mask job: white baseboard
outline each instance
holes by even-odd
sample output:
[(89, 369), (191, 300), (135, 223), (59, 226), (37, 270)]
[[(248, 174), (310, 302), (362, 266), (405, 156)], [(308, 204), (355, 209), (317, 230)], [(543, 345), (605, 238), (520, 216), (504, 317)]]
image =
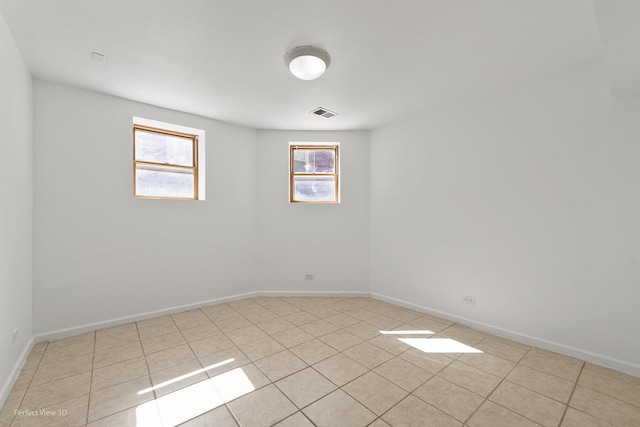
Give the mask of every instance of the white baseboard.
[(126, 316), (98, 322), (86, 324), (74, 327), (39, 333), (34, 336), (35, 342), (41, 342), (59, 339), (77, 335), (119, 325), (161, 316), (222, 303), (234, 301), (258, 296), (258, 292), (251, 292), (189, 304), (181, 305), (134, 315)]
[(635, 376), (640, 378), (640, 365), (622, 360), (603, 355), (533, 336), (476, 321), (463, 317), (455, 315), (431, 308), (422, 306), (402, 300), (375, 293), (370, 293), (371, 298), (390, 303), (438, 317), (471, 327), (478, 330), (551, 351), (573, 357), (592, 363)]
[(259, 296), (266, 296), (277, 297), (281, 296), (288, 297), (356, 297), (361, 297), (370, 298), (370, 292), (360, 291), (261, 291), (258, 292)]
[(10, 372), (8, 378), (4, 382), (0, 391), (0, 408), (1, 408), (8, 396), (21, 370), (24, 365), (29, 354), (34, 345), (34, 340), (32, 337), (27, 343), (15, 364)]
[(241, 294), (189, 304), (171, 307), (129, 316), (121, 317), (99, 322), (91, 323), (69, 328), (56, 330), (37, 334), (34, 336), (35, 342), (41, 342), (54, 340), (68, 337), (128, 323), (180, 312), (212, 305), (259, 296), (315, 296), (330, 297), (334, 296), (345, 297), (369, 297), (369, 292), (347, 291), (320, 291), (316, 292), (278, 291), (258, 291)]

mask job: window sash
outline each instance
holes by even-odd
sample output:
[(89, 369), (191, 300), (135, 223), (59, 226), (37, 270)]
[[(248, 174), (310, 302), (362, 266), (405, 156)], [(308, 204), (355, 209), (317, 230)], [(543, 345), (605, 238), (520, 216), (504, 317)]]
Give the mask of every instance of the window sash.
[[(295, 203), (338, 203), (339, 197), (339, 147), (336, 145), (290, 145), (290, 202)], [(295, 178), (301, 178), (304, 177), (316, 177), (320, 178), (325, 177), (329, 177), (333, 178), (334, 187), (333, 200), (300, 200), (295, 198)], [(334, 158), (333, 172), (296, 172), (294, 166), (295, 153), (297, 150), (332, 151)]]
[[(140, 125), (133, 125), (133, 177), (134, 197), (139, 198), (166, 199), (189, 200), (198, 200), (198, 139), (197, 135), (188, 134)], [(140, 131), (178, 137), (191, 140), (192, 148), (192, 166), (188, 166), (167, 162), (158, 162), (147, 160), (136, 159), (136, 146), (137, 140), (136, 135), (136, 131)], [(137, 169), (144, 169), (151, 168), (155, 169), (178, 170), (190, 171), (193, 176), (193, 197), (157, 196), (151, 196), (138, 194), (137, 183)]]

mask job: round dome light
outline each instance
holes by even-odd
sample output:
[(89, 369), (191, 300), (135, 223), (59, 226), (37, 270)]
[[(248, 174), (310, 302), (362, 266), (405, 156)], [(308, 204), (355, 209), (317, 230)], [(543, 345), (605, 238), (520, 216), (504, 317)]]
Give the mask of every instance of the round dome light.
[(302, 80), (313, 80), (323, 75), (330, 63), (330, 58), (328, 53), (322, 49), (312, 46), (299, 46), (288, 51), (284, 56), (285, 63), (293, 75)]

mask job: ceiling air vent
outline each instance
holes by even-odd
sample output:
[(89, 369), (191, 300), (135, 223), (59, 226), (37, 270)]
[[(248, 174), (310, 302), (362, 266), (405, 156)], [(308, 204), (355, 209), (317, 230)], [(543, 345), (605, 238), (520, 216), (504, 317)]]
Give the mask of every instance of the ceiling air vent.
[(313, 114), (326, 118), (330, 118), (337, 115), (339, 114), (337, 113), (329, 110), (325, 108), (320, 107), (310, 112)]

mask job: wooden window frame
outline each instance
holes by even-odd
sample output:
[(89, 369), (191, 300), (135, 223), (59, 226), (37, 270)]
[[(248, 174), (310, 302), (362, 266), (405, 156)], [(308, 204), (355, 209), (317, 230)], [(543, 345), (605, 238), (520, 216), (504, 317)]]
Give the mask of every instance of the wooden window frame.
[[(198, 135), (141, 125), (135, 124), (133, 127), (133, 189), (135, 198), (154, 199), (185, 200), (198, 200)], [(165, 167), (177, 169), (192, 170), (194, 183), (193, 187), (194, 191), (193, 197), (154, 196), (137, 195), (136, 171), (138, 165), (143, 165)], [(136, 160), (136, 131), (141, 131), (179, 137), (192, 140), (192, 166), (187, 166), (169, 163), (164, 163)]]
[[(290, 178), (289, 182), (290, 186), (289, 191), (291, 203), (313, 203), (334, 204), (339, 203), (339, 144), (317, 144), (290, 144)], [(319, 176), (328, 176), (334, 178), (335, 188), (334, 200), (298, 200), (294, 199), (294, 177), (317, 177)], [(332, 150), (334, 153), (334, 169), (333, 173), (314, 173), (294, 172), (294, 150), (303, 150), (305, 149), (310, 150)]]

